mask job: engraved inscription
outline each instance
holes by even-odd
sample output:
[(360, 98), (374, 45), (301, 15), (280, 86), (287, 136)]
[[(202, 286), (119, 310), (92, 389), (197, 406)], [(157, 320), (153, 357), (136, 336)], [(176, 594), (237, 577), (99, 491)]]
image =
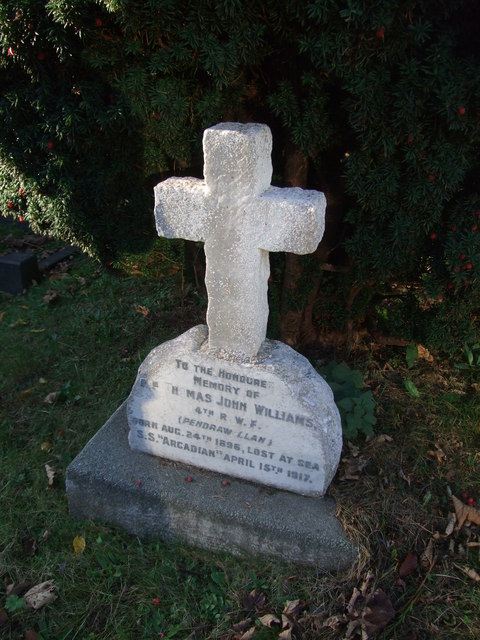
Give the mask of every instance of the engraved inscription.
[[(175, 460), (203, 466), (220, 472), (269, 483), (269, 478), (276, 477), (272, 484), (301, 491), (303, 486), (315, 483), (316, 477), (322, 471), (316, 459), (306, 459), (305, 451), (314, 451), (315, 425), (313, 417), (304, 412), (302, 405), (292, 400), (283, 382), (267, 371), (251, 375), (212, 360), (212, 364), (200, 362), (207, 356), (186, 357), (176, 359), (157, 376), (141, 378), (138, 383), (140, 401), (131, 403), (130, 424), (136, 426), (129, 437), (136, 440), (137, 448)], [(302, 427), (302, 436), (298, 438), (298, 427)]]

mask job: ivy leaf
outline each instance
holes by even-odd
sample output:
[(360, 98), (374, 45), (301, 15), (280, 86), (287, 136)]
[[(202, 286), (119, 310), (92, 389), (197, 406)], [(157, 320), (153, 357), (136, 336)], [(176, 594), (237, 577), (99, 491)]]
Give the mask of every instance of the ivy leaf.
[(405, 355), (408, 368), (412, 368), (414, 365), (419, 356), (418, 346), (416, 345), (408, 345), (406, 348), (406, 353)]
[(403, 383), (406, 390), (407, 390), (411, 397), (415, 398), (419, 398), (420, 394), (413, 381), (409, 380), (404, 380)]
[(21, 610), (25, 607), (25, 600), (16, 595), (9, 595), (6, 599), (5, 605), (5, 609), (10, 613), (14, 613)]

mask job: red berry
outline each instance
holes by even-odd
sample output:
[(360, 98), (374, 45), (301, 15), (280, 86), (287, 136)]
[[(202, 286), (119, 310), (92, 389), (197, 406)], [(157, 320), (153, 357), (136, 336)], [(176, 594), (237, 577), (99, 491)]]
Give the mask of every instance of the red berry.
[(21, 187), (18, 191), (19, 196), (20, 195), (23, 195), (23, 190)]
[(469, 497), (467, 493), (465, 492), (464, 492), (460, 495), (462, 495), (462, 499), (465, 501), (468, 500), (468, 496)]
[(44, 52), (40, 52), (39, 54), (38, 52), (37, 59), (40, 61), (44, 61), (46, 58), (46, 53)]
[(10, 200), (7, 205), (9, 209), (12, 209), (14, 205), (13, 204)]
[(380, 27), (377, 32), (377, 38), (379, 39), (383, 39), (385, 34), (384, 29), (383, 27)]
[(96, 18), (95, 21), (96, 26), (101, 27), (103, 24), (102, 19), (100, 18)]
[(189, 483), (193, 482), (193, 478), (190, 476), (189, 475), (186, 479), (187, 482)]
[(453, 225), (450, 227), (451, 231), (455, 232), (457, 229), (456, 225)]
[(10, 56), (14, 56), (14, 51), (12, 47), (9, 47), (7, 51), (8, 55)]
[(467, 270), (471, 270), (473, 267), (472, 263), (468, 263), (465, 265), (465, 269)]
[(473, 497), (469, 497), (467, 501), (467, 504), (471, 506), (475, 505), (475, 501)]
[(435, 181), (435, 175), (431, 173), (428, 176), (429, 181), (431, 182)]
[(454, 284), (451, 282), (449, 282), (447, 286), (449, 288), (447, 289), (452, 289), (454, 288)]
[(475, 224), (472, 228), (473, 231), (477, 231), (478, 230), (478, 226), (476, 225)]
[(135, 482), (136, 486), (140, 486), (141, 484), (141, 482), (139, 481), (137, 481)]
[(20, 223), (23, 223), (24, 219), (25, 218), (21, 215), (20, 214), (19, 218), (18, 218)]
[(437, 234), (434, 232), (430, 234), (430, 238), (431, 240), (435, 240), (437, 238)]
[(460, 256), (460, 260), (463, 261), (466, 259), (466, 256), (463, 252)]
[(156, 598), (153, 598), (153, 604), (158, 605), (160, 604), (160, 599), (158, 597), (154, 597)]
[(54, 147), (54, 142), (50, 140), (51, 141), (48, 141), (46, 145), (47, 149), (52, 150)]
[(224, 479), (222, 481), (222, 486), (228, 486), (229, 483), (228, 480)]
[(461, 116), (465, 115), (466, 111), (466, 108), (463, 106), (459, 106), (458, 109), (458, 114)]

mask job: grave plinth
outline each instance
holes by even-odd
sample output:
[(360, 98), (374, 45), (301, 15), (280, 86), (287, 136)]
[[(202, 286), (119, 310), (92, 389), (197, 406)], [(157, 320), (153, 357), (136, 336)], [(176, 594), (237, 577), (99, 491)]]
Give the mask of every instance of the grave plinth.
[(267, 340), (269, 251), (314, 252), (323, 234), (326, 200), (321, 192), (271, 187), (271, 133), (266, 125), (223, 123), (204, 131), (205, 179), (169, 178), (155, 188), (155, 215), (159, 235), (204, 241), (206, 260), (206, 284), (208, 295), (207, 326), (198, 326), (153, 350), (142, 363), (127, 404), (112, 417), (67, 470), (67, 493), (72, 516), (104, 520), (120, 525), (136, 535), (185, 540), (206, 548), (274, 555), (327, 570), (349, 567), (357, 552), (335, 519), (333, 502), (323, 497), (335, 473), (342, 448), (341, 419), (329, 387), (305, 358), (283, 343)]

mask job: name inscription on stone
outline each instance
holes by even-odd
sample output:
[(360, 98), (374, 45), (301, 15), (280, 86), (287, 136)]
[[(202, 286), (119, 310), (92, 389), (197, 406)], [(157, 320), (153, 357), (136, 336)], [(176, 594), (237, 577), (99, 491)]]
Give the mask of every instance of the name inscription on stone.
[(161, 367), (156, 374), (151, 371), (148, 376), (140, 374), (129, 401), (130, 447), (155, 455), (254, 481), (304, 493), (315, 493), (315, 487), (324, 481), (324, 474), (314, 453), (319, 450), (319, 441), (314, 418), (291, 392), (283, 381), (270, 371), (221, 361), (198, 354), (184, 355)]

